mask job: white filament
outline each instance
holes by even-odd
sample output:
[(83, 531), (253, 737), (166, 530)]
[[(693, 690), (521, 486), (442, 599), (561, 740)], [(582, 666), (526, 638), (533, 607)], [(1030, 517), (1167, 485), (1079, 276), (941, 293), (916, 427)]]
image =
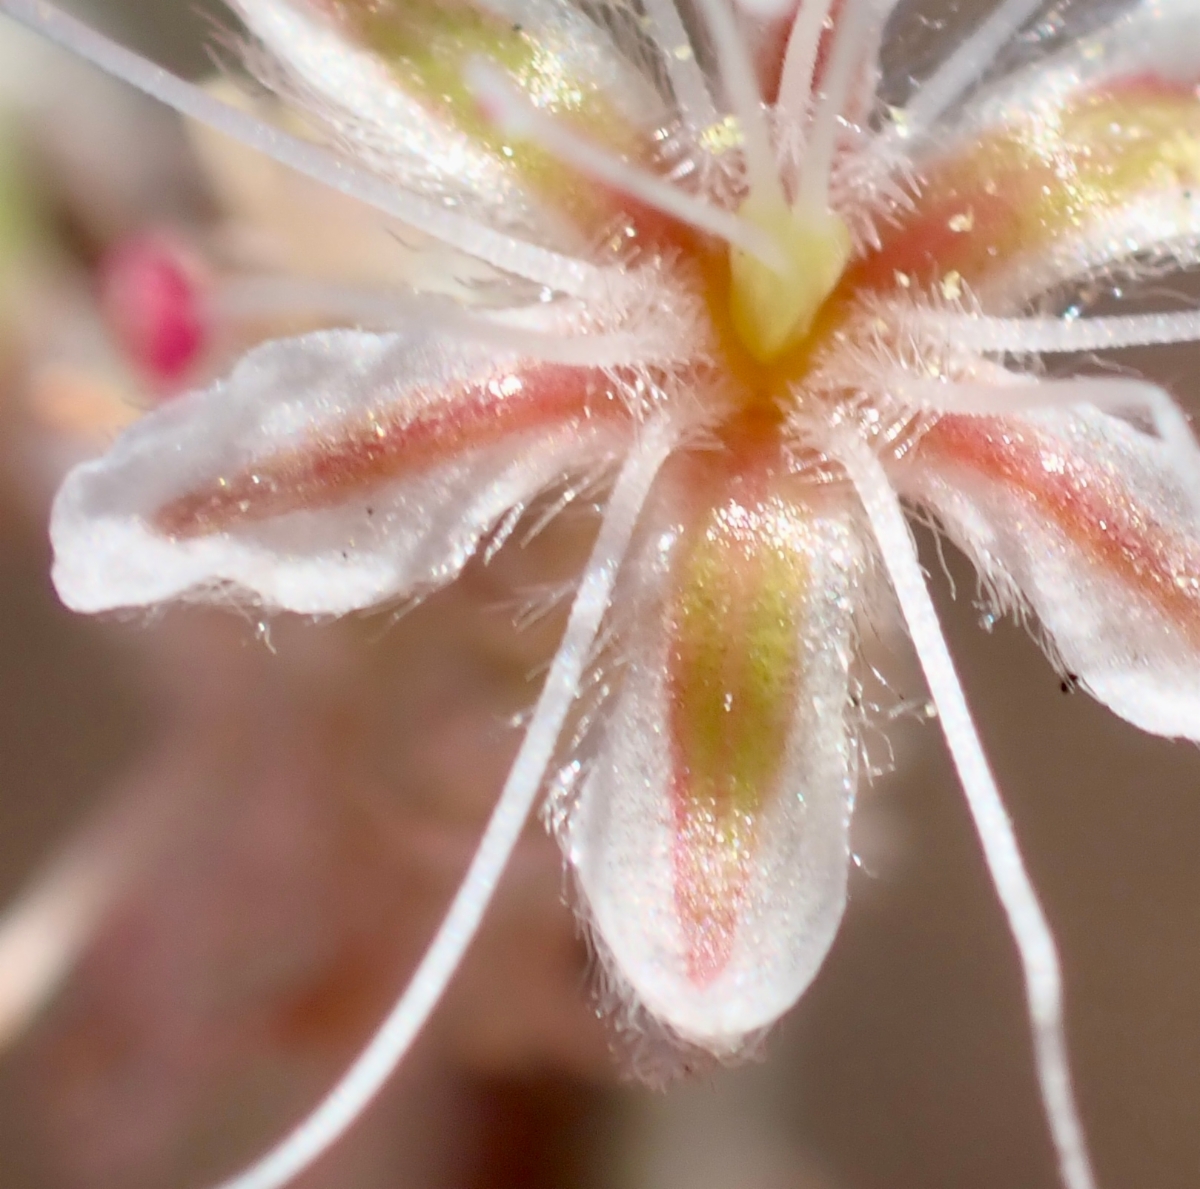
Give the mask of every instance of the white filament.
[(685, 125), (694, 137), (718, 123), (720, 116), (709, 92), (707, 82), (695, 56), (695, 51), (673, 0), (644, 0), (644, 7), (654, 39), (662, 53), (668, 77)]
[(996, 317), (984, 315), (926, 312), (918, 315), (914, 328), (929, 331), (960, 347), (980, 352), (1039, 353), (1069, 353), (1152, 345), (1166, 345), (1200, 340), (1200, 309), (1175, 312), (1091, 317), (1072, 319), (1057, 317)]
[(477, 58), (469, 62), (465, 73), (468, 84), (489, 118), (505, 133), (535, 142), (564, 163), (672, 217), (740, 247), (772, 268), (780, 267), (782, 253), (772, 237), (745, 219), (693, 197), (645, 170), (637, 168), (580, 137), (558, 119), (539, 110), (487, 59)]
[(954, 50), (932, 75), (919, 85), (904, 108), (902, 119), (896, 126), (901, 135), (914, 139), (924, 134), (949, 107), (972, 86), (978, 82), (1002, 49), (1038, 9), (1043, 0), (1003, 0), (977, 30)]
[(410, 325), (412, 318), (428, 312), (430, 299), (392, 293), (385, 289), (285, 276), (239, 276), (226, 282), (209, 299), (209, 312), (218, 320), (276, 319), (283, 317), (317, 317), (321, 320), (377, 329), (393, 329), (401, 325)]
[(1011, 930), (1022, 965), (1041, 1095), (1062, 1178), (1067, 1189), (1096, 1189), (1071, 1081), (1063, 1023), (1062, 978), (1054, 940), (1020, 854), (1014, 832), (977, 733), (925, 582), (914, 542), (898, 500), (878, 459), (857, 435), (845, 435), (834, 444), (834, 454), (844, 466), (861, 499), (916, 650), (985, 855), (988, 868)]
[(322, 147), (292, 135), (226, 103), (107, 38), (43, 0), (0, 0), (0, 11), (84, 59), (192, 119), (258, 151), (276, 161), (372, 207), (497, 268), (561, 292), (582, 296), (603, 284), (603, 271), (589, 264), (511, 237), (404, 191)]
[[(223, 283), (209, 299), (208, 309), (214, 319), (236, 321), (294, 317), (320, 320), (321, 324), (379, 330), (424, 327), (437, 334), (457, 333), (539, 361), (582, 367), (614, 367), (679, 362), (693, 354), (686, 326), (679, 318), (644, 319), (631, 329), (596, 331), (585, 327), (579, 311), (562, 310), (557, 302), (552, 312), (545, 304), (497, 309), (470, 308), (436, 294), (407, 292), (284, 276), (239, 276)], [(577, 325), (570, 325), (572, 311)]]
[(842, 12), (837, 22), (829, 65), (825, 72), (820, 98), (816, 108), (803, 159), (800, 189), (800, 205), (813, 210), (823, 211), (828, 207), (830, 181), (841, 118), (857, 73), (861, 69), (862, 42), (873, 0), (845, 0)]
[(807, 118), (812, 96), (818, 52), (832, 6), (832, 0), (802, 0), (787, 43), (777, 102), (778, 117), (781, 124), (794, 125)]
[(352, 1125), (398, 1065), (441, 998), (479, 926), (536, 799), (562, 727), (579, 688), (595, 640), (608, 607), (616, 576), (655, 476), (674, 444), (665, 417), (646, 424), (616, 480), (593, 551), (572, 606), (569, 620), (517, 756), (466, 875), (442, 923), (405, 990), (372, 1039), (328, 1095), (292, 1133), (250, 1168), (223, 1183), (220, 1189), (279, 1189), (305, 1170)]
[(728, 0), (697, 0), (698, 9), (704, 20), (715, 50), (725, 96), (739, 125), (749, 190), (763, 205), (777, 206), (785, 200), (762, 98), (751, 57)]

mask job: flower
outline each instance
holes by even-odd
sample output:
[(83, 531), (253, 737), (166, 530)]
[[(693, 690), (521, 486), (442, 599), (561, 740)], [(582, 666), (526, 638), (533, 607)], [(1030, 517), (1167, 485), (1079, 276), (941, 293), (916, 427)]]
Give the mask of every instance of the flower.
[[(609, 983), (631, 1011), (682, 1043), (724, 1056), (738, 1052), (803, 994), (841, 920), (856, 769), (854, 652), (891, 585), (921, 661), (1024, 966), (1043, 1098), (1066, 1184), (1093, 1184), (1065, 1058), (1058, 961), (941, 634), (899, 500), (919, 508), (974, 560), (998, 607), (1033, 615), (1052, 660), (1119, 715), (1156, 734), (1200, 738), (1195, 617), (1200, 589), (1199, 473), (1188, 423), (1161, 389), (1110, 374), (1044, 379), (1036, 357), (1200, 337), (1196, 313), (1080, 317), (1097, 280), (1193, 261), (1200, 238), (1200, 11), (1186, 0), (1143, 0), (1104, 25), (978, 86), (1035, 10), (1029, 0), (1007, 0), (892, 112), (878, 110), (876, 61), (890, 7), (879, 0), (736, 12), (725, 0), (579, 7), (554, 0), (444, 5), (419, 0), (233, 0), (252, 36), (248, 63), (336, 146), (337, 154), (220, 105), (31, 0), (0, 0), (0, 6), (180, 108), (372, 204), (455, 253), (416, 295), (361, 293), (350, 320), (386, 328), (319, 332), (251, 350), (227, 378), (142, 420), (104, 457), (69, 476), (54, 507), (55, 582), (66, 604), (88, 612), (210, 597), (324, 616), (414, 597), (454, 579), (468, 558), (506, 538), (526, 511), (569, 503), (604, 475), (615, 475), (597, 540), (523, 744), (467, 878), (407, 992), (341, 1086), (274, 1152), (231, 1185), (274, 1187), (302, 1168), (349, 1124), (424, 1023), (468, 943), (532, 804), (543, 786)], [(590, 671), (605, 698), (563, 734)]]

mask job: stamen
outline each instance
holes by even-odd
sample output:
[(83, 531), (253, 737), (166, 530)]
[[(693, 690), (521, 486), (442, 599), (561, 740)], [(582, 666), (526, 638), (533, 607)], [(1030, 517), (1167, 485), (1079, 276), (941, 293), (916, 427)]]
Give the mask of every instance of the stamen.
[(380, 330), (393, 329), (407, 322), (413, 312), (414, 299), (406, 300), (386, 291), (320, 281), (270, 275), (241, 277), (225, 282), (210, 300), (210, 310), (223, 321), (270, 320), (292, 317), (316, 318), (333, 323)]
[(537, 109), (499, 70), (486, 60), (478, 57), (467, 64), (466, 79), (490, 120), (505, 133), (534, 141), (563, 162), (673, 218), (726, 241), (758, 258), (769, 268), (778, 269), (781, 251), (774, 237), (748, 221), (687, 194), (649, 172), (632, 165), (586, 141), (559, 120)]
[(827, 20), (832, 8), (833, 0), (802, 0), (786, 49), (777, 103), (778, 118), (781, 124), (798, 125), (807, 119), (812, 99), (816, 65), (821, 41), (825, 33)]
[(210, 299), (209, 312), (218, 319), (236, 321), (293, 317), (320, 319), (323, 323), (381, 330), (425, 328), (438, 334), (459, 334), (515, 352), (533, 360), (577, 366), (614, 367), (637, 364), (676, 362), (692, 356), (682, 328), (667, 324), (643, 325), (634, 330), (588, 332), (575, 326), (544, 330), (522, 323), (526, 314), (546, 318), (549, 312), (541, 306), (493, 311), (474, 310), (436, 294), (399, 292), (278, 276), (249, 276), (227, 281)]
[(187, 116), (299, 172), (504, 271), (561, 292), (581, 296), (604, 284), (604, 270), (505, 234), (411, 194), (358, 167), (325, 148), (289, 134), (231, 106), (116, 43), (42, 0), (0, 0), (0, 11), (85, 60)]
[(673, 0), (644, 0), (643, 6), (650, 23), (654, 40), (660, 51), (675, 98), (685, 125), (694, 137), (717, 124), (720, 118), (695, 55), (695, 49), (687, 33)]
[(929, 78), (922, 82), (910, 98), (896, 127), (897, 133), (907, 139), (914, 139), (923, 135), (944, 112), (965, 92), (981, 79), (987, 69), (1003, 48), (1037, 10), (1042, 0), (1004, 0), (977, 30), (957, 47)]
[(1105, 316), (1071, 319), (1056, 317), (1001, 317), (928, 311), (918, 314), (914, 329), (930, 332), (964, 349), (992, 353), (1070, 353), (1151, 345), (1169, 345), (1200, 340), (1200, 309), (1165, 313)]
[(761, 207), (778, 207), (785, 201), (771, 136), (753, 62), (727, 0), (697, 0), (699, 10), (704, 19), (717, 55), (719, 71), (726, 98), (740, 126), (750, 197)]
[(857, 72), (862, 66), (862, 37), (870, 11), (872, 0), (846, 0), (837, 25), (829, 66), (825, 72), (821, 97), (815, 113), (803, 160), (800, 191), (798, 205), (808, 210), (826, 211), (829, 204), (829, 187), (841, 117)]
[(1009, 414), (1023, 410), (1089, 405), (1109, 412), (1137, 412), (1147, 416), (1168, 453), (1170, 464), (1192, 504), (1194, 513), (1200, 518), (1200, 450), (1185, 414), (1161, 388), (1143, 381), (1089, 377), (1057, 381), (1013, 376), (1011, 383), (945, 383), (934, 380), (903, 380), (893, 389), (905, 399), (929, 409), (946, 413), (984, 416)]
[(835, 443), (833, 453), (844, 466), (864, 506), (927, 681), (981, 843), (991, 877), (1008, 920), (1022, 964), (1041, 1095), (1062, 1178), (1067, 1189), (1096, 1189), (1071, 1081), (1063, 1022), (1062, 977), (1053, 936), (1022, 860), (1017, 842), (973, 721), (924, 578), (915, 545), (898, 500), (878, 459), (857, 435), (845, 434)]
[(573, 703), (608, 606), (617, 575), (652, 483), (675, 442), (672, 431), (664, 417), (647, 424), (622, 468), (609, 501), (594, 549), (575, 597), (569, 620), (519, 751), (472, 862), (444, 920), (405, 991), (373, 1037), (332, 1091), (288, 1137), (250, 1168), (222, 1184), (221, 1189), (280, 1189), (312, 1164), (354, 1123), (401, 1061), (436, 1006), (479, 927), (538, 794), (562, 726)]

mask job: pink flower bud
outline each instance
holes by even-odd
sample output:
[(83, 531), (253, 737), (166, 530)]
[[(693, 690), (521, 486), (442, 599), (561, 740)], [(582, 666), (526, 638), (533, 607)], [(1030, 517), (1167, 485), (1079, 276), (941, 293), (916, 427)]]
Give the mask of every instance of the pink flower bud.
[(157, 383), (168, 387), (186, 375), (206, 345), (209, 330), (203, 307), (203, 285), (197, 263), (182, 245), (161, 233), (148, 233), (121, 242), (107, 255), (100, 268), (100, 303), (107, 321), (122, 350), (137, 367)]

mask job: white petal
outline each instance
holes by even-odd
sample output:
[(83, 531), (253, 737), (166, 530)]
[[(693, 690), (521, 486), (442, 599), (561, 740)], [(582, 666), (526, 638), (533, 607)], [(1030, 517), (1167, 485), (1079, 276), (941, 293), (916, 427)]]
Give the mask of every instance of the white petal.
[[(229, 0), (275, 61), (260, 73), (328, 129), (369, 169), (431, 200), (451, 206), (496, 228), (566, 251), (579, 251), (588, 242), (538, 194), (525, 176), (478, 138), (438, 113), (401, 84), (406, 63), (389, 64), (369, 49), (355, 45), (332, 24), (316, 15), (303, 0)], [(524, 0), (510, 7), (493, 0), (479, 9), (497, 18), (519, 24), (542, 43), (540, 59), (556, 58), (552, 79), (533, 80), (530, 85), (548, 90), (565, 78), (578, 95), (599, 86), (617, 116), (650, 132), (662, 106), (653, 92), (620, 57), (600, 28), (569, 4), (548, 0)], [(555, 94), (530, 96), (540, 103), (560, 98)]]
[(1191, 84), (1200, 76), (1200, 11), (1191, 0), (1141, 0), (1100, 28), (1079, 38), (1051, 57), (1036, 51), (1032, 65), (997, 82), (969, 104), (954, 124), (954, 134), (976, 132), (1028, 116), (1033, 110), (1058, 108), (1073, 94), (1117, 80), (1151, 77), (1167, 82)]
[(475, 217), (484, 217), (510, 231), (545, 232), (547, 215), (516, 174), (480, 143), (437, 117), (398, 85), (395, 77), (377, 56), (350, 43), (331, 23), (319, 19), (293, 0), (234, 0), (233, 7), (286, 72), (281, 88), (285, 98), (294, 98), (354, 148), (355, 156), (374, 171), (428, 198), (451, 201)]
[(683, 835), (677, 819), (669, 685), (668, 597), (671, 564), (681, 546), (677, 528), (657, 533), (637, 563), (628, 647), (624, 679), (564, 830), (564, 842), (611, 980), (683, 1041), (730, 1055), (794, 1004), (817, 972), (835, 935), (845, 904), (848, 857), (848, 825), (856, 781), (856, 747), (847, 717), (853, 615), (862, 566), (856, 527), (838, 511), (812, 511), (799, 545), (808, 579), (798, 616), (799, 679), (774, 789), (761, 808), (749, 877), (740, 895), (732, 943), (715, 972), (696, 978), (694, 956), (681, 916), (677, 854)]
[[(1133, 162), (1126, 200), (1116, 203), (1099, 198), (1090, 214), (1051, 239), (1001, 264), (975, 296), (1010, 310), (1021, 309), (1043, 292), (1136, 258), (1142, 265), (1188, 267), (1200, 260), (1200, 158), (1193, 124), (1180, 126), (1177, 141), (1168, 145), (1152, 168), (1145, 168), (1139, 183), (1136, 172), (1137, 140), (1114, 122), (1109, 132), (1110, 144), (1093, 131), (1098, 149), (1119, 149), (1125, 136)], [(936, 152), (955, 142), (969, 145), (995, 127), (1036, 119), (1046, 132), (1046, 153), (1051, 153), (1061, 110), (1087, 92), (1102, 93), (1107, 85), (1152, 81), (1193, 91), (1192, 100), (1200, 104), (1194, 89), (1200, 81), (1200, 9), (1190, 0), (1143, 0), (1097, 31), (1080, 38), (1050, 59), (1041, 56), (1028, 68), (988, 89), (937, 144)]]
[(205, 532), (173, 533), (156, 525), (156, 518), (174, 502), (233, 481), (255, 482), (256, 467), (270, 471), (271, 460), (312, 451), (348, 425), (409, 423), (450, 409), (465, 386), (494, 376), (518, 384), (519, 369), (494, 348), (421, 333), (379, 335), (337, 330), (268, 344), (248, 354), (227, 379), (165, 406), (132, 427), (105, 456), (70, 473), (54, 504), (50, 533), (55, 552), (54, 580), (64, 603), (82, 612), (148, 605), (175, 598), (246, 598), (270, 608), (337, 614), (427, 590), (452, 579), (494, 523), (564, 475), (600, 464), (619, 444), (610, 422), (546, 418), (545, 423), (452, 453), (345, 490), (281, 513), (238, 519)]
[(1196, 544), (1200, 528), (1166, 446), (1118, 419), (1096, 411), (1042, 412), (1003, 418), (946, 418), (893, 475), (905, 495), (935, 512), (948, 534), (973, 560), (1003, 607), (1026, 605), (1036, 614), (1050, 654), (1091, 693), (1125, 719), (1152, 733), (1200, 740), (1200, 548)]

